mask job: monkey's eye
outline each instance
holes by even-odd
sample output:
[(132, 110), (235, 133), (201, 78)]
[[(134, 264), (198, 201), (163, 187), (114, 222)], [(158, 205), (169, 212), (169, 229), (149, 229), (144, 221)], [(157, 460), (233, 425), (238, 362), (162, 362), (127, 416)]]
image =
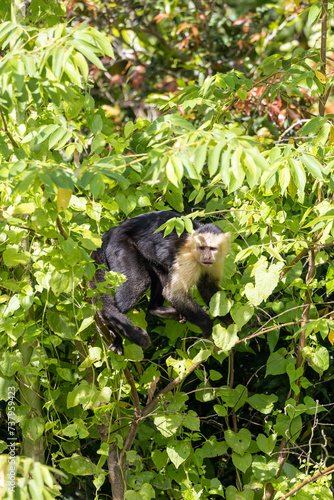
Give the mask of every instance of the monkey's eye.
[(217, 247), (210, 247), (208, 248), (212, 251), (217, 251)]
[(200, 250), (204, 250), (208, 247), (204, 246), (199, 246), (199, 247)]

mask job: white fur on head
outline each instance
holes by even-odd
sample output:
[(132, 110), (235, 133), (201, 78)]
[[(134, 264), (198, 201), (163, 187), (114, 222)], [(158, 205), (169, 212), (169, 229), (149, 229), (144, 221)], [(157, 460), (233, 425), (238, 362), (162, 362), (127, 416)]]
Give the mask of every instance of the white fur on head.
[[(223, 271), (225, 259), (230, 247), (230, 233), (215, 233), (207, 232), (197, 233), (195, 230), (188, 238), (184, 245), (180, 248), (175, 260), (169, 286), (173, 293), (187, 293), (190, 288), (197, 283), (200, 277), (203, 272), (209, 274), (213, 278), (219, 282), (221, 278)], [(204, 247), (208, 249), (217, 249), (215, 250), (209, 250), (214, 256), (214, 260), (212, 264), (204, 266), (201, 262), (201, 252), (200, 247)]]

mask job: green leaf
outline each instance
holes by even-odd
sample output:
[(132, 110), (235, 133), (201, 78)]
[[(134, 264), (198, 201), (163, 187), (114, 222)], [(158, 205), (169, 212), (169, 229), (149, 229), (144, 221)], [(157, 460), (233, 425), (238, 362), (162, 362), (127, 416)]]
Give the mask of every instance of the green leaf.
[(218, 415), (222, 417), (226, 417), (228, 414), (228, 410), (226, 406), (220, 405), (214, 405), (214, 410), (217, 414)]
[(50, 135), (49, 140), (49, 147), (50, 149), (54, 147), (65, 135), (68, 132), (66, 128), (65, 127), (57, 126), (56, 125), (56, 130)]
[(20, 247), (17, 245), (7, 245), (6, 249), (3, 253), (3, 260), (4, 264), (8, 267), (15, 267), (21, 264), (25, 265), (26, 264), (30, 261), (31, 257), (29, 253), (20, 251)]
[(227, 299), (227, 294), (223, 291), (219, 291), (211, 298), (210, 303), (210, 314), (213, 316), (224, 316), (228, 314), (230, 310), (232, 305), (232, 301), (229, 299)]
[(62, 459), (59, 462), (60, 468), (64, 470), (70, 474), (77, 476), (94, 475), (96, 472), (96, 465), (91, 462), (88, 458), (75, 454), (74, 453), (71, 457)]
[(44, 430), (44, 422), (43, 418), (34, 416), (33, 418), (28, 418), (23, 420), (20, 425), (21, 425), (22, 431), (24, 436), (27, 440), (32, 442), (35, 443), (42, 437)]
[(88, 30), (90, 35), (94, 40), (101, 48), (104, 53), (108, 56), (113, 59), (115, 59), (115, 57), (113, 49), (111, 44), (106, 35), (95, 28), (89, 26)]
[(234, 452), (232, 452), (232, 461), (235, 467), (245, 473), (252, 463), (252, 456), (251, 454), (247, 452), (243, 455), (238, 454)]
[(21, 59), (17, 59), (12, 62), (13, 68), (12, 77), (13, 79), (16, 92), (22, 92), (22, 90), (24, 86), (25, 72), (25, 68), (22, 60)]
[(92, 63), (97, 67), (100, 69), (105, 71), (105, 68), (98, 57), (97, 58), (96, 52), (99, 50), (95, 46), (82, 40), (72, 40), (68, 43), (80, 52)]
[(127, 500), (143, 500), (142, 494), (133, 490), (127, 490), (125, 493), (124, 499)]
[(89, 73), (89, 68), (87, 62), (85, 58), (81, 53), (78, 52), (73, 55), (73, 60), (75, 64), (79, 69), (85, 81), (87, 81)]
[(65, 58), (65, 55), (66, 51), (65, 47), (56, 47), (52, 55), (52, 70), (54, 74), (59, 81), (64, 70), (64, 68), (65, 62), (68, 56), (67, 54)]
[(241, 146), (237, 146), (231, 157), (231, 168), (238, 185), (240, 186), (243, 181), (245, 177), (245, 172), (242, 166), (241, 161), (241, 156), (243, 152)]
[(293, 437), (294, 440), (297, 440), (300, 433), (302, 429), (303, 424), (302, 419), (300, 415), (292, 419), (288, 415), (282, 414), (278, 414), (276, 420), (276, 424), (275, 422), (274, 428), (275, 432), (282, 436), (286, 439), (287, 438)]
[[(0, 400), (8, 401), (9, 393), (16, 392), (17, 390), (17, 384), (15, 381), (14, 377), (10, 377), (0, 376)], [(14, 392), (13, 390), (14, 387)]]
[(9, 21), (5, 21), (7, 22), (3, 22), (0, 26), (0, 42), (6, 35), (6, 34), (10, 32), (11, 31), (16, 30), (17, 26), (17, 25)]
[(244, 385), (239, 384), (238, 386), (233, 389), (227, 387), (223, 387), (223, 392), (220, 397), (225, 401), (227, 406), (232, 408), (236, 411), (244, 405), (247, 400), (248, 396), (248, 390)]
[(312, 5), (311, 6), (309, 10), (307, 21), (307, 26), (310, 27), (317, 22), (318, 19), (321, 13), (321, 4), (316, 3)]
[(210, 149), (209, 155), (208, 158), (208, 166), (209, 172), (211, 177), (215, 174), (218, 169), (220, 157), (221, 152), (226, 143), (225, 139), (221, 140), (217, 145)]
[(283, 166), (279, 169), (279, 185), (281, 189), (281, 193), (284, 194), (289, 185), (290, 181), (290, 171), (287, 167)]
[(300, 190), (300, 192), (304, 193), (306, 182), (306, 176), (305, 171), (302, 164), (299, 160), (294, 160), (296, 159), (289, 158), (289, 163), (294, 182), (295, 182), (296, 188)]
[(63, 317), (60, 313), (56, 312), (49, 311), (46, 313), (47, 321), (52, 331), (64, 339), (74, 339), (77, 330), (74, 324), (69, 322), (68, 318)]
[(248, 448), (251, 442), (251, 432), (247, 429), (243, 428), (237, 433), (233, 432), (232, 430), (228, 430), (224, 432), (224, 436), (227, 444), (231, 447), (233, 451), (241, 455), (243, 455)]
[(248, 183), (251, 189), (257, 184), (261, 175), (261, 169), (257, 167), (252, 156), (247, 153), (245, 153), (243, 160), (246, 172), (246, 175)]
[(254, 148), (247, 149), (247, 154), (251, 156), (253, 158), (255, 165), (264, 171), (268, 171), (270, 170), (270, 166), (268, 162), (265, 158), (256, 147)]
[(198, 146), (195, 152), (195, 158), (194, 163), (196, 171), (199, 173), (202, 171), (206, 158), (208, 143), (203, 143)]
[(200, 420), (195, 411), (189, 410), (183, 420), (182, 425), (187, 428), (193, 431), (200, 431)]
[(318, 373), (321, 375), (329, 368), (329, 353), (326, 347), (322, 346), (317, 346), (314, 350), (310, 347), (306, 346), (303, 350), (303, 356), (311, 367)]
[(130, 196), (126, 198), (123, 194), (118, 194), (116, 197), (116, 201), (121, 211), (125, 213), (125, 215), (129, 215), (136, 207), (136, 199), (135, 197), (130, 195)]
[(323, 171), (322, 165), (320, 163), (316, 158), (310, 155), (306, 154), (302, 154), (301, 156), (301, 160), (304, 165), (308, 171), (312, 174), (314, 178), (321, 180), (323, 179), (322, 171)]
[(275, 477), (275, 476), (278, 471), (280, 466), (278, 462), (274, 460), (267, 462), (265, 457), (261, 456), (255, 456), (253, 460), (252, 467), (253, 473), (258, 481), (264, 483)]
[(268, 437), (267, 437), (263, 434), (259, 433), (256, 439), (256, 442), (260, 450), (269, 455), (273, 452), (275, 446), (277, 441), (277, 436), (276, 434), (272, 434)]
[(243, 326), (251, 319), (254, 313), (254, 307), (250, 304), (246, 304), (236, 303), (232, 306), (231, 313), (232, 318), (237, 325), (239, 330), (240, 331)]
[(251, 283), (247, 283), (245, 287), (245, 292), (248, 300), (255, 306), (259, 305), (262, 301), (267, 299), (278, 284), (281, 266), (280, 265), (272, 264), (269, 268), (267, 272), (266, 268), (266, 264), (261, 264), (256, 268), (255, 275), (255, 286)]
[(216, 436), (211, 436), (200, 448), (196, 448), (195, 455), (197, 459), (204, 460), (204, 458), (208, 458), (221, 457), (227, 452), (228, 446), (224, 441), (217, 442)]
[(192, 363), (204, 362), (205, 361), (210, 357), (212, 353), (211, 350), (207, 349), (201, 349), (197, 354), (192, 360)]
[(102, 352), (101, 348), (97, 347), (89, 347), (89, 350), (88, 355), (85, 359), (81, 364), (79, 369), (87, 368), (91, 366), (95, 363), (101, 361), (102, 356)]
[(213, 329), (213, 338), (215, 345), (225, 352), (233, 348), (236, 343), (239, 339), (237, 332), (237, 325), (230, 325), (227, 329), (219, 325), (215, 325)]
[(177, 432), (182, 423), (183, 419), (183, 415), (162, 415), (153, 417), (154, 423), (158, 431), (165, 437), (170, 437)]
[(65, 210), (68, 208), (73, 191), (69, 189), (66, 189), (59, 187), (57, 193), (57, 207), (59, 212), (61, 209)]
[(18, 371), (23, 367), (22, 355), (20, 351), (16, 351), (12, 352), (7, 351), (2, 354), (2, 358), (0, 360), (0, 371), (3, 375), (7, 377), (11, 377)]
[(246, 489), (242, 491), (238, 491), (234, 486), (231, 485), (227, 487), (226, 492), (226, 500), (253, 500), (254, 498), (254, 491), (250, 489)]
[(267, 361), (266, 366), (266, 371), (265, 378), (269, 375), (274, 375), (272, 376), (280, 375), (286, 373), (286, 358), (287, 350), (284, 348), (282, 348), (277, 351), (270, 354)]
[(183, 174), (183, 167), (180, 159), (176, 157), (170, 157), (167, 162), (166, 167), (166, 175), (169, 181), (177, 187), (179, 187)]
[(90, 182), (90, 188), (93, 195), (95, 199), (100, 198), (103, 194), (105, 189), (105, 185), (102, 174), (100, 172), (96, 172), (93, 176)]
[(124, 346), (124, 358), (133, 361), (142, 361), (144, 356), (142, 348), (140, 346), (133, 344), (128, 344)]
[(137, 129), (137, 125), (132, 122), (133, 121), (129, 121), (125, 124), (124, 129), (124, 134), (125, 138), (127, 138), (131, 135), (133, 131)]
[(183, 129), (190, 130), (188, 131), (192, 132), (196, 130), (194, 126), (188, 121), (184, 118), (178, 114), (175, 113), (170, 116), (170, 120), (172, 125), (175, 125), (182, 128)]
[(191, 445), (189, 441), (178, 442), (176, 441), (170, 441), (166, 449), (168, 455), (170, 459), (177, 469), (189, 456), (191, 451)]
[(273, 394), (268, 395), (264, 394), (255, 394), (252, 396), (250, 396), (247, 400), (250, 405), (251, 406), (262, 413), (267, 415), (271, 413), (273, 409), (274, 405), (274, 403), (278, 401), (278, 396)]
[(220, 175), (223, 181), (226, 185), (228, 187), (229, 187), (230, 181), (230, 165), (232, 149), (231, 145), (228, 145), (227, 149), (224, 151), (221, 157), (221, 162)]
[(157, 449), (154, 449), (152, 453), (152, 459), (154, 463), (158, 470), (160, 470), (166, 466), (168, 460), (168, 456), (166, 451), (161, 451)]
[(67, 408), (74, 407), (78, 405), (86, 406), (90, 400), (92, 395), (96, 394), (97, 390), (94, 386), (90, 386), (87, 381), (83, 380), (77, 385), (75, 387), (72, 391), (67, 394)]
[(20, 308), (20, 300), (18, 294), (14, 294), (10, 299), (3, 313), (4, 316), (8, 316), (12, 313)]
[(92, 152), (100, 152), (99, 150), (104, 147), (106, 143), (106, 139), (104, 134), (102, 133), (98, 133), (94, 138), (92, 142), (91, 149)]

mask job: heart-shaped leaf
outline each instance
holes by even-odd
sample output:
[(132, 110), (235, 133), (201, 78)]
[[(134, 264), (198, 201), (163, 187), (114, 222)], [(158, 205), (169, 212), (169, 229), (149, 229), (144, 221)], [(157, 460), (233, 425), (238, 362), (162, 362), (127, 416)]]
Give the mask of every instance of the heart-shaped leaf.
[(226, 500), (253, 500), (254, 496), (254, 491), (249, 489), (240, 492), (233, 486), (231, 485), (227, 487), (226, 492)]
[(175, 440), (170, 446), (167, 446), (167, 453), (170, 459), (177, 469), (186, 459), (187, 459), (190, 454), (190, 443), (188, 442), (177, 443)]
[(234, 304), (231, 310), (231, 314), (232, 318), (237, 325), (239, 330), (250, 320), (254, 313), (254, 309), (252, 305), (247, 303), (248, 304), (243, 305), (239, 303), (235, 303), (237, 304)]
[(281, 265), (272, 264), (267, 271), (266, 268), (266, 264), (261, 264), (256, 268), (255, 275), (255, 288), (252, 283), (248, 283), (245, 287), (245, 292), (248, 299), (251, 303), (255, 306), (259, 305), (262, 301), (267, 299), (275, 288), (279, 280)]
[(234, 433), (232, 430), (227, 430), (224, 434), (227, 444), (231, 447), (233, 451), (241, 455), (243, 455), (248, 448), (251, 442), (251, 432), (247, 429), (241, 429), (238, 433)]
[(232, 455), (232, 461), (236, 468), (240, 470), (244, 473), (245, 473), (250, 466), (252, 462), (252, 456), (251, 454), (246, 452), (244, 455), (242, 455), (233, 452)]

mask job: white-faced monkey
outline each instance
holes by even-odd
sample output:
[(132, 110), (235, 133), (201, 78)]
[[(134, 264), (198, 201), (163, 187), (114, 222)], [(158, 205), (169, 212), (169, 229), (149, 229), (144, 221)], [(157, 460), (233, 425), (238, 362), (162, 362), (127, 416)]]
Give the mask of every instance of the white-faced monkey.
[[(220, 289), (219, 283), (222, 275), (225, 260), (230, 244), (230, 235), (213, 224), (202, 224), (193, 220), (194, 231), (191, 235), (184, 231), (179, 238), (175, 230), (163, 238), (163, 231), (155, 232), (162, 224), (179, 215), (171, 211), (159, 211), (140, 215), (124, 221), (104, 234), (102, 238), (102, 246), (91, 254), (97, 264), (104, 264), (107, 269), (97, 268), (94, 281), (90, 283), (91, 289), (96, 287), (95, 282), (104, 282), (106, 270), (122, 273), (127, 279), (117, 290), (115, 296), (106, 293), (98, 298), (104, 305), (99, 313), (103, 322), (108, 328), (114, 340), (114, 347), (121, 350), (120, 334), (132, 342), (144, 347), (150, 346), (150, 340), (146, 331), (135, 325), (124, 315), (134, 307), (147, 289), (151, 287), (149, 310), (151, 314), (164, 319), (185, 319), (200, 327), (205, 337), (212, 333), (212, 322), (209, 316), (195, 301), (190, 294), (190, 288), (195, 284), (204, 301), (208, 306), (212, 296)], [(164, 300), (168, 301), (172, 306), (163, 306)]]

